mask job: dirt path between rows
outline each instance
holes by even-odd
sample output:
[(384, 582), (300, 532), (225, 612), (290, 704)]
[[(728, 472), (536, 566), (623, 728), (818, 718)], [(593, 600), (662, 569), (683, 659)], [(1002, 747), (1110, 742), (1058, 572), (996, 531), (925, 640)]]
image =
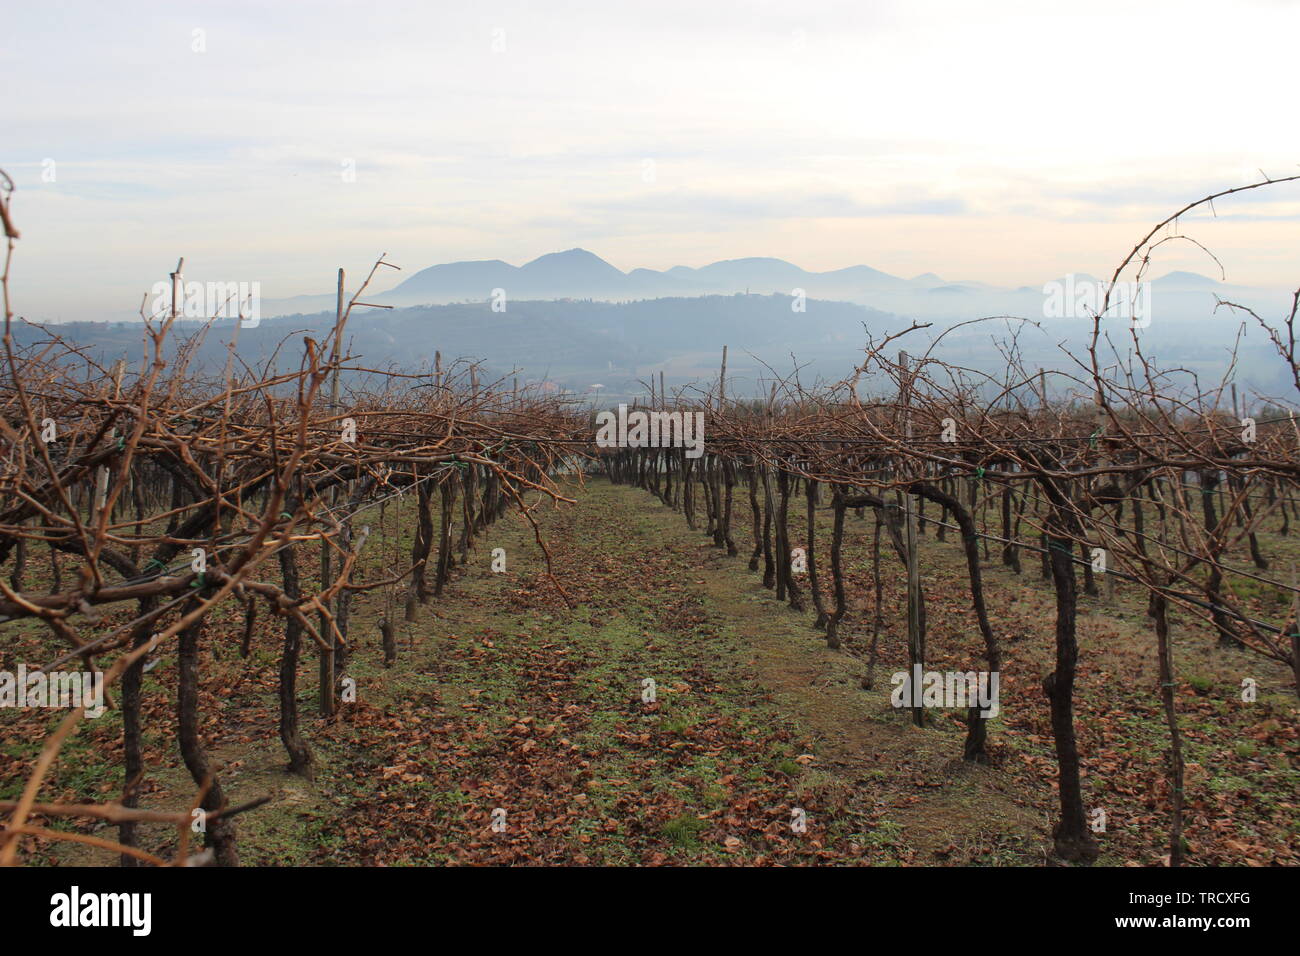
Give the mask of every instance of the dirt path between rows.
[[(913, 728), (904, 712), (891, 707), (889, 675), (899, 662), (881, 661), (872, 691), (862, 690), (863, 662), (846, 652), (827, 649), (823, 632), (813, 629), (813, 612), (793, 612), (762, 587), (760, 574), (747, 571), (747, 554), (729, 558), (700, 531), (691, 532), (683, 518), (643, 491), (595, 480), (581, 494), (577, 511), (549, 516), (543, 520), (595, 522), (616, 514), (626, 549), (672, 551), (675, 565), (685, 559), (690, 572), (684, 587), (702, 601), (715, 628), (740, 647), (775, 704), (817, 741), (815, 771), (825, 778), (822, 785), (851, 795), (852, 802), (870, 806), (900, 831), (901, 843), (915, 851), (915, 862), (967, 861), (1044, 863), (1044, 843), (1050, 824), (1044, 812), (1013, 799), (1021, 785), (994, 767), (973, 766), (960, 760), (962, 727)], [(647, 591), (664, 593), (667, 585), (684, 583), (679, 575), (675, 581), (647, 582)], [(579, 532), (574, 540), (591, 542)]]

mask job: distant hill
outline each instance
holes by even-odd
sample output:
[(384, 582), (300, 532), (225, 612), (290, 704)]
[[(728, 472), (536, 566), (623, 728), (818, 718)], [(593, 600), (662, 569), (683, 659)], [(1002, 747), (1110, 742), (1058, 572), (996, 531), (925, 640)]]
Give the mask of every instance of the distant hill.
[[(718, 261), (698, 268), (680, 265), (662, 271), (639, 267), (624, 272), (591, 251), (575, 248), (540, 256), (518, 267), (499, 259), (450, 262), (423, 268), (389, 291), (366, 297), (374, 303), (398, 307), (461, 303), (514, 302), (537, 300), (591, 300), (614, 303), (663, 298), (680, 298), (741, 293), (791, 296), (801, 291), (806, 298), (857, 303), (885, 312), (939, 322), (955, 322), (985, 315), (1017, 315), (1036, 320), (1043, 317), (1044, 285), (1031, 283), (1015, 289), (1001, 288), (980, 281), (946, 279), (931, 271), (908, 280), (863, 264), (816, 273), (775, 257), (750, 257)], [(1150, 281), (1159, 312), (1171, 318), (1200, 317), (1212, 312), (1216, 294), (1244, 302), (1265, 302), (1259, 291), (1229, 286), (1197, 273), (1176, 271)], [(321, 294), (262, 300), (263, 317), (333, 309), (334, 295)], [(1073, 275), (1074, 283), (1103, 281), (1080, 271)]]
[(1165, 287), (1181, 289), (1213, 289), (1222, 285), (1218, 281), (1206, 276), (1186, 271), (1173, 271), (1154, 280), (1152, 284), (1156, 287)]
[[(581, 393), (599, 381), (605, 399), (642, 394), (640, 381), (663, 370), (670, 385), (709, 380), (714, 376), (721, 347), (727, 345), (737, 395), (757, 385), (766, 364), (785, 373), (799, 362), (802, 380), (843, 378), (860, 360), (869, 334), (877, 338), (915, 322), (930, 326), (907, 336), (907, 350), (920, 355), (947, 327), (962, 326), (943, 338), (934, 357), (998, 376), (1008, 367), (1002, 349), (1015, 329), (1017, 346), (1028, 366), (1059, 367), (1062, 345), (1081, 355), (1092, 327), (1084, 317), (1048, 313), (1043, 284), (1003, 290), (977, 281), (948, 281), (931, 272), (908, 280), (862, 265), (817, 274), (780, 259), (759, 257), (724, 260), (699, 268), (635, 269), (625, 273), (589, 251), (577, 248), (545, 255), (517, 267), (498, 259), (444, 263), (418, 271), (391, 291), (366, 297), (393, 310), (357, 309), (347, 330), (353, 353), (369, 368), (429, 366), (437, 349), (447, 362), (462, 359), (484, 362), (484, 374), (514, 374)], [(1290, 308), (1288, 292), (1227, 285), (1194, 273), (1174, 272), (1150, 282), (1150, 326), (1140, 331), (1144, 352), (1166, 368), (1181, 367), (1209, 382), (1225, 371), (1242, 316), (1216, 306), (1219, 297), (1240, 303), (1276, 320)], [(282, 340), (289, 340), (281, 360), (299, 353), (293, 338), (301, 331), (320, 339), (333, 320), (334, 295), (314, 295), (263, 303), (261, 326), (240, 331), (238, 355), (251, 365), (266, 361)], [(139, 321), (59, 325), (60, 332), (82, 343), (108, 362), (122, 355), (134, 362), (140, 354)], [(1286, 388), (1264, 335), (1248, 321), (1236, 366), (1238, 381), (1274, 393)], [(224, 365), (230, 322), (213, 327), (197, 350), (198, 358)], [(1108, 337), (1122, 361), (1133, 345), (1126, 325), (1115, 321), (1107, 326)], [(20, 328), (19, 341), (31, 341), (40, 334)], [(1078, 272), (1073, 283), (1101, 281)]]
[[(910, 281), (861, 264), (827, 272), (811, 272), (779, 258), (755, 257), (720, 261), (701, 267), (676, 266), (662, 271), (637, 267), (625, 273), (588, 250), (575, 249), (546, 254), (517, 267), (499, 259), (450, 262), (422, 269), (391, 290), (370, 298), (378, 304), (405, 306), (488, 301), (501, 289), (508, 301), (544, 299), (592, 299), (616, 302), (652, 298), (744, 293), (793, 295), (797, 289), (810, 297), (861, 302), (875, 294), (920, 292), (945, 282), (931, 272)], [(270, 316), (327, 308), (333, 300), (326, 294), (264, 300), (262, 314)]]
[[(446, 367), (460, 360), (481, 362), (481, 381), (518, 372), (521, 382), (540, 381), (581, 394), (598, 382), (605, 400), (642, 395), (641, 381), (664, 369), (668, 383), (678, 385), (707, 380), (715, 374), (723, 344), (730, 346), (729, 377), (740, 389), (757, 382), (764, 361), (787, 370), (792, 354), (840, 378), (852, 369), (868, 333), (879, 336), (907, 324), (895, 316), (849, 303), (807, 300), (801, 313), (794, 311), (791, 296), (739, 294), (650, 299), (622, 303), (570, 300), (511, 300), (502, 313), (481, 302), (356, 311), (348, 322), (346, 338), (359, 367), (414, 371), (430, 368), (438, 350)], [(257, 327), (239, 329), (236, 354), (241, 362), (259, 367), (281, 349), (277, 360), (282, 366), (299, 363), (303, 335), (321, 340), (333, 323), (333, 310), (261, 320)], [(106, 365), (119, 357), (136, 363), (141, 353), (140, 323), (65, 323), (57, 329)], [(211, 328), (196, 347), (193, 363), (210, 371), (224, 368), (234, 323), (221, 321)], [(169, 344), (171, 358), (181, 341), (198, 333), (201, 324), (184, 322)], [(14, 330), (20, 345), (39, 341), (43, 333), (37, 328), (21, 324)], [(541, 272), (570, 264), (563, 261), (542, 264)]]

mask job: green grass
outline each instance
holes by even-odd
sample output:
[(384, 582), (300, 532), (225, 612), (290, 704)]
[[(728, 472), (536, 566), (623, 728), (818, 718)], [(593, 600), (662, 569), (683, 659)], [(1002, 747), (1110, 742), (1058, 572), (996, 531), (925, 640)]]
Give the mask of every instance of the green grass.
[(661, 829), (664, 837), (677, 846), (686, 849), (693, 849), (699, 847), (699, 835), (708, 828), (708, 823), (689, 813), (682, 813), (665, 822)]

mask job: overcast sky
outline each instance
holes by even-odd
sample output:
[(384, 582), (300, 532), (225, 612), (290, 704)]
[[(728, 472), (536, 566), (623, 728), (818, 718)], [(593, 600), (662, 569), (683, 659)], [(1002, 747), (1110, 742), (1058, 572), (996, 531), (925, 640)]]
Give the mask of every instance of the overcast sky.
[[(1300, 173), (1300, 139), (1294, 120), (1300, 3), (1159, 3), (767, 2), (419, 3), (167, 2), (11, 4), (0, 39), (3, 116), (0, 164), (18, 184), (12, 211), (23, 232), (12, 274), (15, 311), (43, 320), (138, 308), (140, 297), (185, 255), (187, 278), (262, 281), (264, 297), (330, 291), (337, 266), (359, 273), (384, 251), (407, 272), (443, 261), (493, 257), (520, 264), (543, 253), (582, 245), (623, 269), (691, 265), (744, 256), (777, 256), (818, 271), (861, 263), (908, 277), (924, 272), (1018, 286), (1072, 272), (1108, 273), (1153, 223), (1195, 197), (1245, 182)], [(1218, 220), (1185, 221), (1184, 228), (1223, 259), (1231, 282), (1294, 287), (1300, 234), (1300, 188), (1285, 184), (1217, 205)], [(1164, 246), (1154, 274), (1182, 267), (1218, 277), (1214, 263), (1189, 245)]]

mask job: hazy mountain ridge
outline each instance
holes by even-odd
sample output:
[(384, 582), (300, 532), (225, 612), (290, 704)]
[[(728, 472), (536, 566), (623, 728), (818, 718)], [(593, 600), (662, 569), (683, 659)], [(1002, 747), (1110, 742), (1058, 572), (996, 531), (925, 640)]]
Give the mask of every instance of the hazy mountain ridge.
[[(823, 272), (809, 271), (779, 258), (757, 257), (722, 260), (697, 268), (681, 265), (661, 271), (638, 267), (625, 272), (583, 248), (545, 254), (518, 267), (499, 259), (442, 263), (422, 269), (392, 289), (367, 297), (370, 302), (399, 307), (473, 302), (565, 299), (616, 302), (743, 293), (795, 295), (854, 303), (882, 311), (932, 321), (960, 321), (985, 315), (1016, 315), (1035, 320), (1043, 319), (1046, 284), (1066, 285), (1070, 277), (1062, 276), (1012, 289), (973, 280), (950, 280), (930, 271), (908, 280), (862, 264)], [(1154, 317), (1182, 321), (1210, 317), (1219, 298), (1240, 302), (1266, 314), (1286, 307), (1288, 292), (1229, 284), (1192, 272), (1176, 271), (1148, 280)], [(334, 308), (334, 296), (324, 294), (263, 301), (262, 315), (274, 316)], [(1072, 276), (1074, 287), (1086, 282), (1103, 283), (1103, 279), (1081, 272)]]
[[(352, 351), (364, 367), (412, 370), (432, 365), (435, 350), (448, 362), (463, 359), (482, 362), (485, 374), (513, 374), (579, 393), (595, 390), (606, 399), (643, 393), (641, 382), (662, 370), (671, 385), (708, 381), (715, 375), (722, 345), (728, 345), (736, 395), (756, 388), (769, 367), (786, 374), (798, 363), (803, 380), (837, 380), (851, 374), (870, 335), (876, 339), (916, 322), (930, 325), (899, 345), (922, 355), (947, 328), (969, 322), (939, 343), (934, 358), (1000, 378), (1006, 368), (1005, 344), (1015, 335), (1026, 367), (1060, 368), (1062, 346), (1082, 356), (1092, 327), (1085, 309), (1070, 298), (1080, 290), (1095, 294), (1102, 280), (1082, 273), (1012, 290), (972, 281), (951, 282), (932, 272), (904, 280), (864, 265), (815, 274), (778, 258), (729, 259), (701, 267), (622, 271), (586, 250), (573, 249), (540, 257), (518, 267), (497, 259), (438, 264), (417, 272), (390, 291), (365, 297), (392, 310), (357, 308), (347, 329)], [(1226, 284), (1194, 273), (1173, 271), (1146, 284), (1149, 326), (1140, 330), (1143, 352), (1162, 368), (1183, 368), (1209, 383), (1226, 371), (1243, 315), (1217, 305), (1220, 299), (1236, 301), (1273, 320), (1289, 310), (1290, 295)], [(248, 364), (264, 363), (280, 342), (300, 330), (320, 340), (334, 321), (335, 296), (319, 295), (280, 300), (293, 313), (277, 316), (276, 304), (263, 300), (261, 325), (240, 330), (238, 354)], [(109, 361), (120, 356), (135, 362), (141, 352), (139, 322), (60, 324), (57, 329)], [(1248, 317), (1237, 364), (1238, 381), (1276, 394), (1287, 389), (1263, 332)], [(224, 364), (231, 322), (218, 323), (197, 351), (198, 362)], [(1126, 321), (1108, 320), (1105, 328), (1123, 360), (1132, 346)], [(1045, 288), (1061, 290), (1052, 309)], [(298, 354), (291, 337), (283, 356)], [(40, 334), (27, 330), (20, 342)]]
[[(509, 300), (500, 312), (484, 301), (353, 312), (347, 328), (348, 348), (362, 368), (415, 371), (431, 367), (437, 350), (446, 365), (464, 359), (482, 363), (482, 379), (518, 373), (521, 382), (545, 381), (549, 387), (614, 399), (644, 394), (643, 382), (662, 370), (670, 387), (710, 381), (716, 374), (722, 346), (729, 346), (729, 387), (735, 395), (755, 393), (771, 368), (787, 375), (798, 362), (802, 382), (842, 379), (860, 362), (869, 336), (878, 340), (924, 316), (901, 315), (848, 302), (741, 293), (641, 299), (627, 302), (567, 299)], [(972, 323), (943, 336), (956, 321), (930, 320), (930, 327), (909, 333), (897, 346), (919, 356), (943, 334), (934, 358), (1001, 378), (1008, 362), (1002, 350), (1015, 334), (1026, 367), (1060, 368), (1062, 344), (1082, 357), (1092, 322), (1081, 318), (1042, 319), (1042, 290), (1025, 289), (1022, 294), (1027, 322), (1003, 319)], [(1173, 319), (1169, 306), (1178, 296), (1156, 296), (1152, 326), (1140, 331), (1144, 352), (1164, 368), (1186, 368), (1208, 383), (1224, 372), (1241, 318), (1191, 304), (1189, 317)], [(322, 340), (335, 319), (333, 309), (262, 320), (257, 327), (239, 329), (237, 355), (248, 365), (264, 364), (283, 341), (280, 364), (298, 362), (302, 334)], [(139, 323), (63, 323), (56, 331), (86, 347), (105, 367), (119, 356), (138, 364), (141, 348)], [(1248, 329), (1239, 351), (1238, 381), (1275, 393), (1287, 390), (1270, 347), (1258, 329)], [(209, 329), (194, 358), (209, 371), (223, 368), (234, 323), (223, 321)], [(971, 311), (969, 302), (980, 294), (962, 287), (933, 297), (956, 302), (966, 319), (1014, 312)], [(1132, 343), (1123, 322), (1107, 325), (1122, 357)], [(169, 355), (202, 324), (183, 321), (169, 342)], [(36, 327), (16, 325), (18, 344), (31, 344), (45, 335)], [(1200, 302), (1205, 291), (1177, 293)]]
[[(725, 343), (732, 349), (732, 367), (739, 376), (759, 365), (745, 353), (753, 349), (780, 366), (788, 366), (791, 353), (849, 369), (870, 325), (873, 332), (906, 324), (896, 317), (854, 304), (808, 300), (805, 313), (794, 312), (789, 296), (732, 295), (650, 299), (624, 303), (565, 300), (512, 300), (503, 313), (482, 302), (409, 307), (390, 310), (356, 310), (345, 331), (349, 349), (363, 368), (415, 370), (431, 367), (438, 351), (446, 366), (459, 360), (481, 362), (484, 378), (518, 372), (522, 381), (544, 381), (580, 393), (599, 383), (612, 395), (636, 393), (638, 380), (662, 368), (677, 385), (709, 378)], [(301, 358), (298, 343), (305, 334), (321, 341), (335, 321), (333, 310), (264, 319), (255, 327), (239, 328), (236, 352), (241, 362), (256, 366), (269, 360), (283, 341), (278, 363), (296, 364)], [(139, 323), (67, 323), (56, 327), (59, 334), (86, 347), (105, 366), (120, 357), (137, 364), (141, 351)], [(223, 368), (234, 323), (222, 320), (209, 329), (196, 350), (192, 361), (209, 372)], [(168, 341), (168, 359), (174, 358), (180, 343), (200, 332), (204, 324), (184, 321)], [(45, 337), (39, 327), (21, 324), (14, 329), (20, 346), (31, 344)]]
[[(719, 261), (697, 268), (680, 265), (662, 271), (639, 267), (624, 272), (587, 250), (578, 248), (546, 254), (517, 267), (498, 259), (469, 260), (439, 264), (422, 269), (392, 289), (369, 298), (377, 303), (402, 306), (489, 300), (496, 289), (503, 289), (508, 299), (570, 298), (627, 301), (635, 299), (741, 293), (793, 295), (800, 288), (806, 296), (860, 301), (863, 297), (884, 292), (922, 291), (946, 281), (929, 272), (910, 281), (864, 265), (813, 273), (787, 261), (770, 257), (752, 257)], [(327, 294), (264, 300), (263, 315), (278, 315), (311, 308), (326, 308), (334, 299)]]

